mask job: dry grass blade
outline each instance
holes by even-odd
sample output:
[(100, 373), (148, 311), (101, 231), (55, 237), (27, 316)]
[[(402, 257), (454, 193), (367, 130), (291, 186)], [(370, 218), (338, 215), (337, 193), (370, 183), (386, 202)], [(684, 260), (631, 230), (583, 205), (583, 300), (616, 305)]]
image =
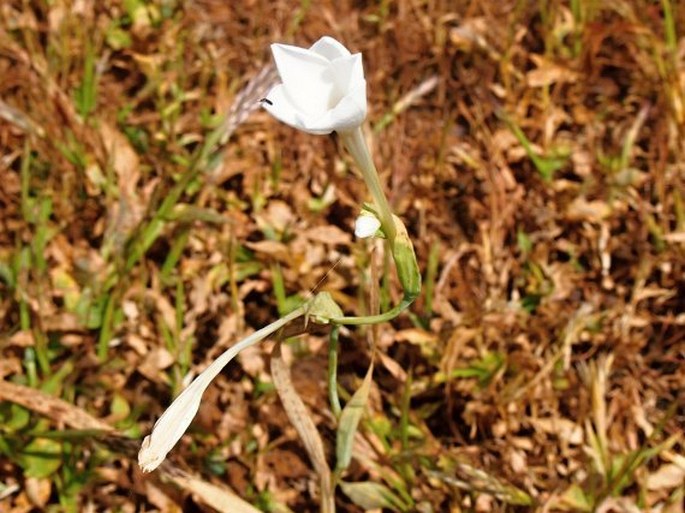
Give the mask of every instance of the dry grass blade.
[(331, 474), (325, 455), (323, 443), (309, 412), (293, 386), (288, 366), (282, 356), (280, 340), (273, 349), (271, 361), (271, 372), (275, 387), (282, 402), (283, 406), (290, 421), (294, 426), (320, 479), (321, 493), (321, 513), (331, 513), (335, 511), (335, 507)]
[(349, 483), (341, 482), (340, 486), (344, 493), (356, 504), (366, 510), (374, 510), (384, 508), (401, 512), (407, 511), (407, 507), (398, 496), (391, 491), (387, 486), (377, 483), (369, 482)]
[(588, 450), (596, 465), (602, 474), (608, 474), (610, 465), (609, 442), (607, 434), (608, 430), (608, 420), (606, 400), (608, 382), (614, 359), (614, 355), (604, 355), (588, 364), (579, 365), (579, 373), (590, 393), (592, 409), (592, 422), (587, 418), (585, 424), (589, 445)]
[(7, 401), (17, 404), (48, 418), (59, 424), (63, 424), (73, 429), (86, 430), (96, 430), (114, 433), (114, 428), (108, 424), (92, 416), (78, 407), (60, 399), (49, 395), (33, 388), (15, 384), (5, 381), (0, 381), (0, 401)]
[(18, 127), (24, 131), (34, 133), (40, 137), (44, 137), (46, 132), (25, 114), (19, 110), (9, 105), (0, 98), (0, 118), (4, 119)]
[(186, 490), (194, 494), (204, 503), (212, 507), (217, 511), (221, 513), (260, 513), (260, 511), (234, 494), (221, 487), (217, 486), (192, 475), (187, 475), (183, 476), (178, 476), (173, 478), (174, 482)]
[(400, 98), (392, 107), (391, 111), (384, 116), (374, 127), (374, 132), (378, 133), (388, 126), (393, 120), (397, 116), (420, 101), (423, 98), (435, 90), (439, 83), (440, 77), (436, 75), (433, 75), (423, 81)]
[(499, 479), (493, 475), (464, 462), (454, 462), (448, 472), (434, 471), (430, 471), (429, 475), (443, 481), (451, 486), (469, 491), (475, 491), (484, 492), (498, 498), (507, 504), (529, 506), (534, 503), (533, 499), (524, 491), (504, 481)]
[[(0, 380), (0, 402), (6, 401), (20, 405), (45, 417), (60, 425), (64, 425), (72, 429), (99, 432), (96, 436), (99, 441), (112, 450), (126, 455), (131, 461), (135, 460), (139, 445), (138, 441), (123, 438), (112, 426), (94, 417), (76, 406), (32, 388)], [(195, 495), (200, 501), (222, 513), (254, 513), (259, 511), (227, 488), (209, 483), (198, 477), (177, 468), (166, 461), (159, 469), (162, 477), (172, 481), (181, 488)]]
[(220, 142), (222, 145), (226, 143), (237, 128), (241, 124), (248, 118), (250, 114), (260, 108), (259, 100), (265, 96), (269, 90), (278, 80), (278, 75), (274, 66), (268, 65), (262, 68), (254, 77), (250, 79), (246, 85), (238, 94), (233, 102), (222, 127), (222, 136)]

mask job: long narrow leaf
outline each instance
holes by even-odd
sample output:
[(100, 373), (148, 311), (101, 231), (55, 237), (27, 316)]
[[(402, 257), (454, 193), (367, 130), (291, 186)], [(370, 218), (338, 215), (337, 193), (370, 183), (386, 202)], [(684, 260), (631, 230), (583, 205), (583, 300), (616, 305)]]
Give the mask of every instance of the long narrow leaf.
[(290, 375), (290, 371), (281, 354), (281, 344), (279, 340), (274, 348), (271, 360), (271, 372), (273, 381), (286, 413), (303, 443), (314, 468), (320, 477), (321, 495), (321, 512), (335, 512), (333, 489), (331, 477), (331, 471), (326, 460), (323, 443), (309, 412), (293, 386)]
[(336, 470), (341, 471), (347, 468), (351, 460), (352, 454), (353, 440), (366, 405), (368, 399), (373, 373), (373, 362), (369, 368), (361, 386), (355, 393), (342, 411), (340, 418), (340, 422), (337, 433), (336, 448)]
[(395, 511), (402, 512), (407, 511), (409, 507), (393, 491), (383, 484), (371, 482), (355, 482), (353, 483), (341, 482), (340, 486), (344, 493), (357, 505), (366, 510), (385, 508)]

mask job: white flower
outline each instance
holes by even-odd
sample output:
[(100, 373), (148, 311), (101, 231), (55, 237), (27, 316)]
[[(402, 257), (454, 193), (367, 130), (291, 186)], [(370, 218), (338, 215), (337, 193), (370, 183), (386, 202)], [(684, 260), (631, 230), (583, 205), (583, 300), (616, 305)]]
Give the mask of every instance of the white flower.
[(334, 131), (348, 131), (361, 126), (366, 117), (367, 109), (366, 86), (360, 53), (352, 54), (340, 42), (326, 35), (308, 49), (282, 44), (271, 45), (273, 55), (282, 83), (274, 86), (262, 102), (263, 107), (279, 120), (293, 127), (312, 134), (328, 134)]
[(363, 211), (357, 218), (355, 222), (355, 236), (359, 238), (366, 238), (374, 236), (381, 226), (380, 220), (373, 214), (367, 211)]

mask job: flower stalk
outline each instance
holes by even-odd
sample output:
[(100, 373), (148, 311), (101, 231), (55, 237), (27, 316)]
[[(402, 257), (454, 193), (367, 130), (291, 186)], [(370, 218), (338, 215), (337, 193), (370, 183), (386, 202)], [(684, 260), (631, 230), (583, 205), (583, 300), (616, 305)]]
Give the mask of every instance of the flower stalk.
[(392, 243), (395, 237), (396, 229), (392, 217), (392, 212), (390, 206), (386, 197), (377, 171), (374, 164), (363, 133), (362, 127), (360, 126), (351, 130), (338, 132), (344, 145), (357, 164), (362, 174), (364, 180), (370, 192), (378, 212), (381, 227), (387, 238)]

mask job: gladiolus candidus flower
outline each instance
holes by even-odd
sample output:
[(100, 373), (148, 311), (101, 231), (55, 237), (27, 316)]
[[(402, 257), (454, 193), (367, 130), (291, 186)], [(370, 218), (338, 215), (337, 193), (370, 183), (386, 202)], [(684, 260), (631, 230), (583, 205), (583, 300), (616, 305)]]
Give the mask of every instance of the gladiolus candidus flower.
[(282, 83), (275, 86), (262, 102), (264, 108), (279, 120), (293, 127), (312, 134), (328, 134), (334, 131), (347, 131), (359, 127), (365, 121), (367, 110), (366, 86), (360, 53), (352, 54), (340, 42), (328, 36), (324, 36), (308, 49), (282, 44), (272, 44), (271, 49)]
[(385, 234), (392, 241), (396, 234), (390, 208), (384, 194), (363, 135), (362, 126), (367, 113), (366, 82), (364, 76), (361, 53), (351, 54), (347, 48), (332, 37), (324, 36), (308, 49), (282, 44), (272, 44), (271, 49), (282, 83), (275, 86), (262, 101), (263, 107), (279, 120), (293, 127), (312, 134), (328, 134), (334, 131), (338, 132), (344, 145), (358, 165), (374, 199)]

